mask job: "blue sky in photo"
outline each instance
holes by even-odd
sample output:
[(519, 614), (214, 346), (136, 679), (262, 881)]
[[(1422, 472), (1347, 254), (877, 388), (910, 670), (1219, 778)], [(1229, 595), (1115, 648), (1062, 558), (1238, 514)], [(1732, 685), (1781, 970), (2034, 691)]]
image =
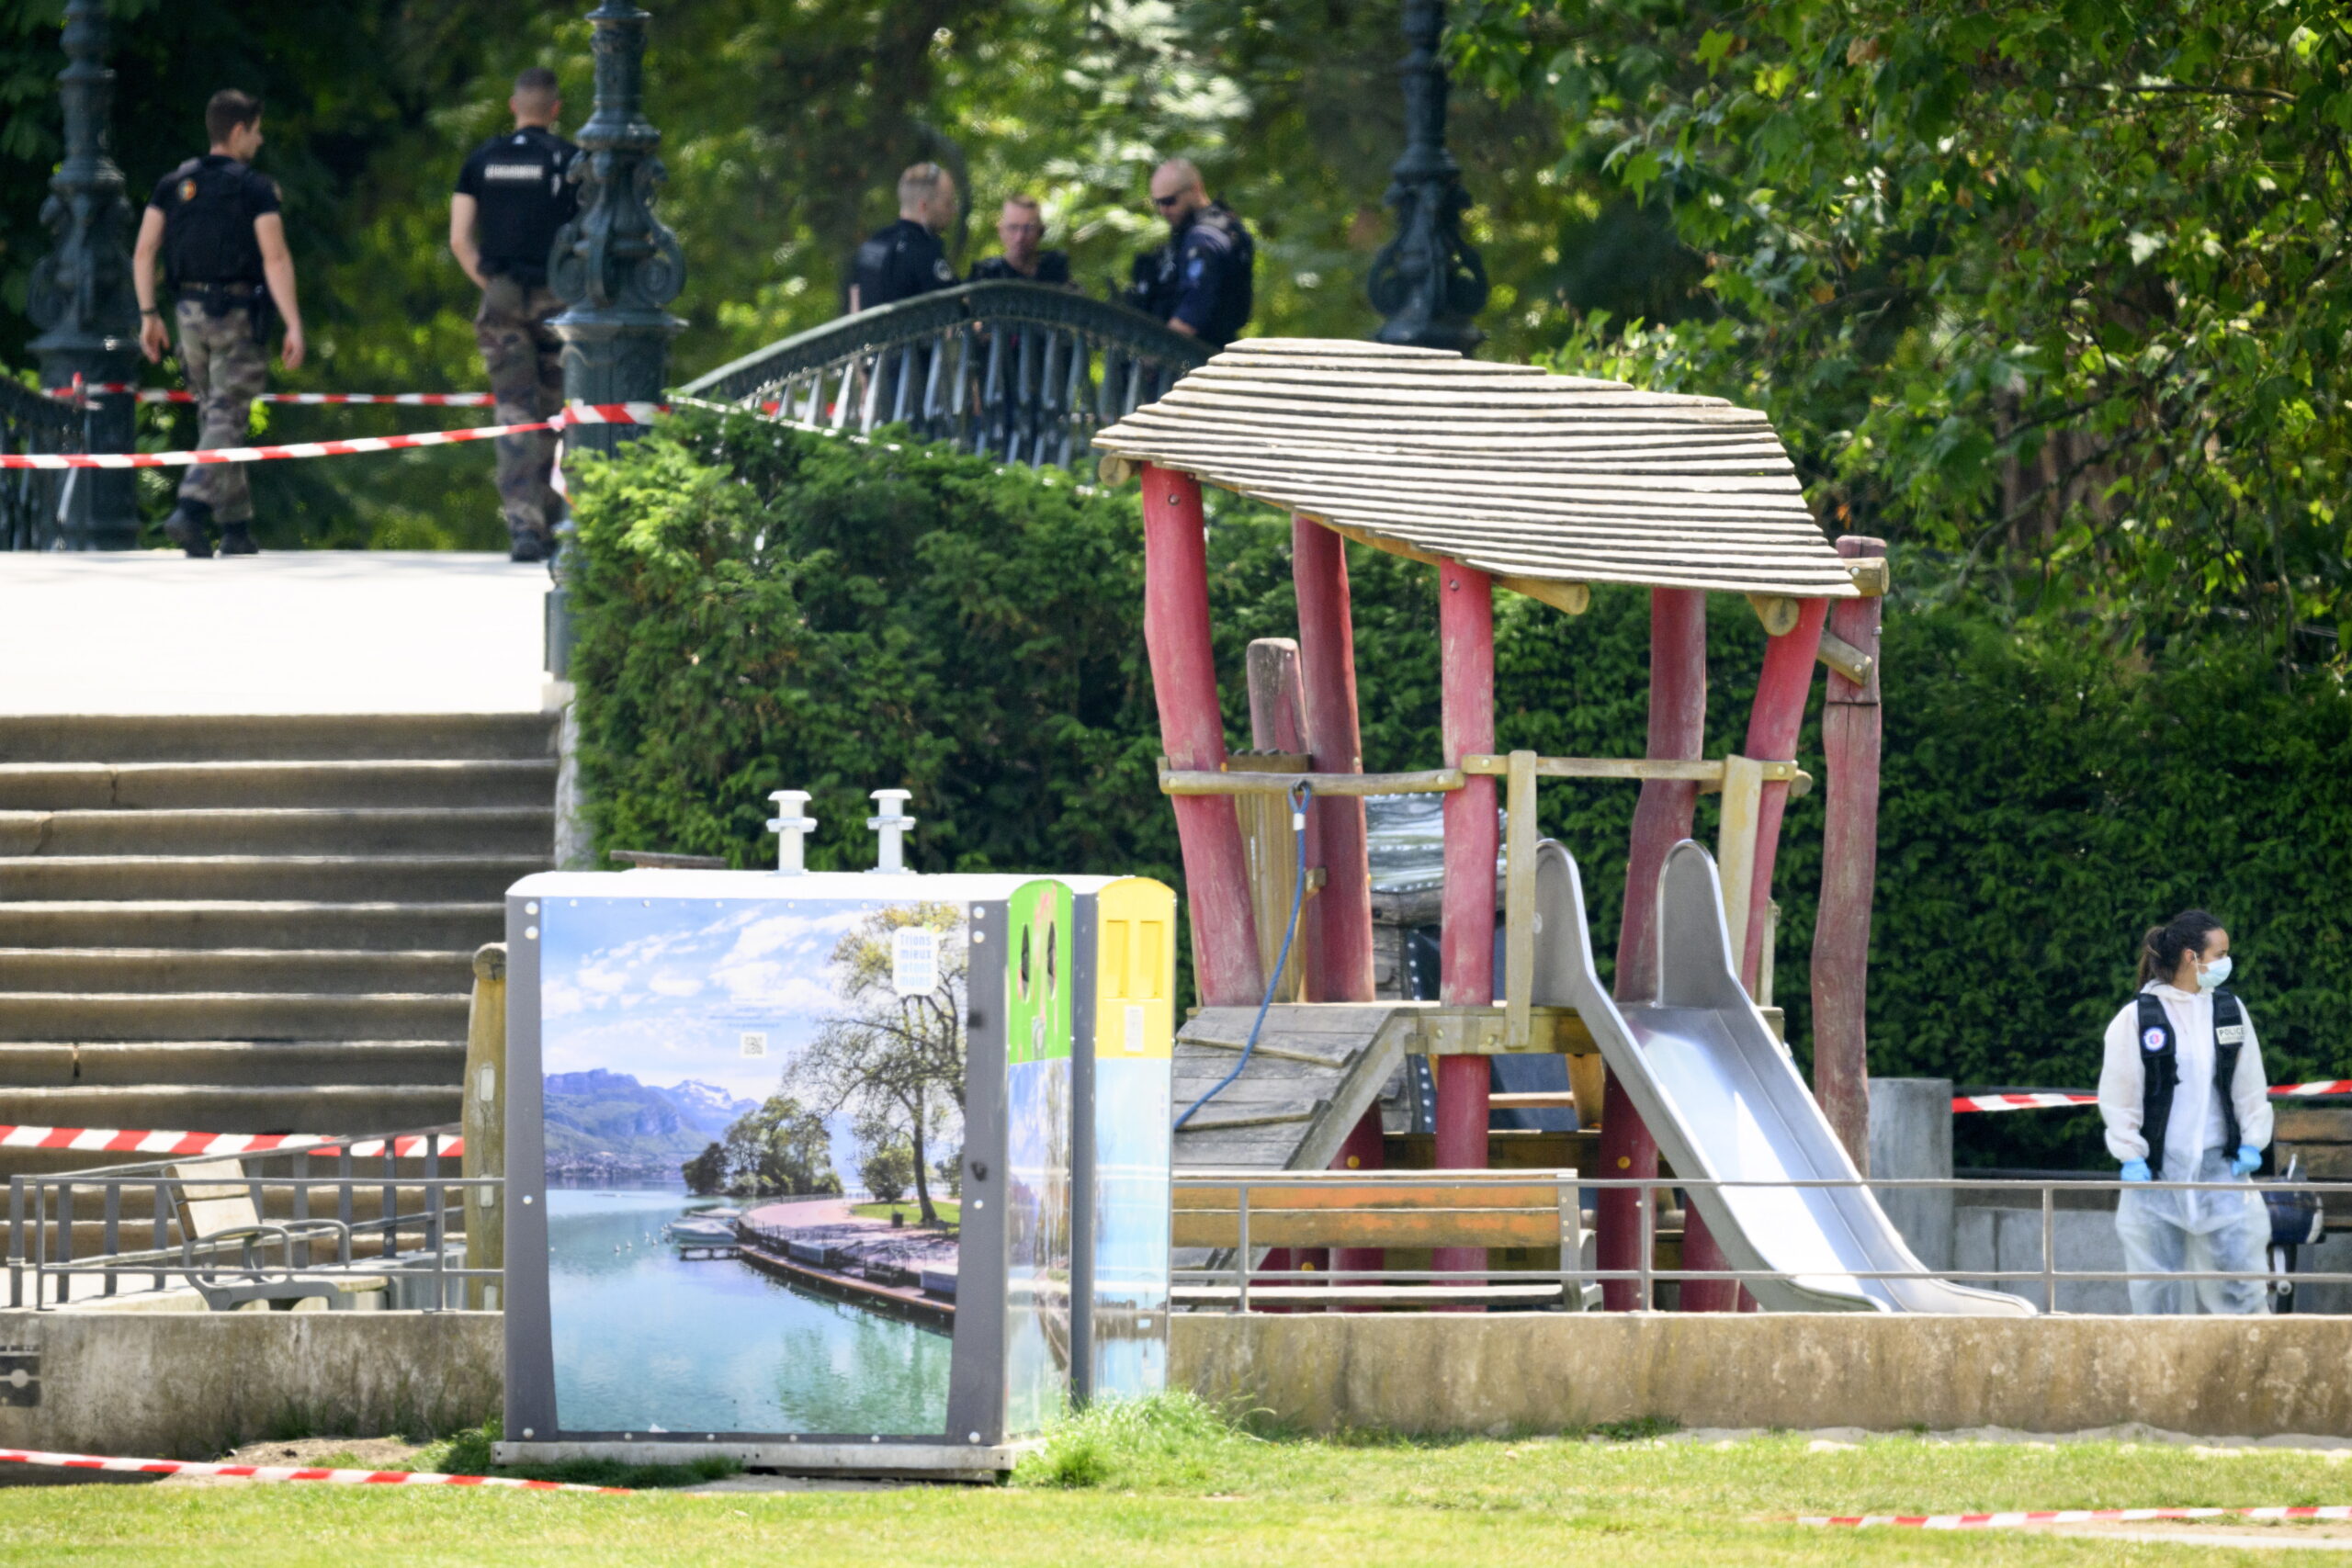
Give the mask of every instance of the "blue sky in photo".
[[(882, 903), (843, 901), (590, 897), (548, 899), (542, 918), (542, 1070), (549, 1075), (603, 1068), (662, 1087), (695, 1078), (757, 1101), (777, 1092), (784, 1069), (841, 1004), (831, 984), (829, 959), (838, 941)], [(743, 1035), (765, 1034), (764, 1055), (746, 1055)]]

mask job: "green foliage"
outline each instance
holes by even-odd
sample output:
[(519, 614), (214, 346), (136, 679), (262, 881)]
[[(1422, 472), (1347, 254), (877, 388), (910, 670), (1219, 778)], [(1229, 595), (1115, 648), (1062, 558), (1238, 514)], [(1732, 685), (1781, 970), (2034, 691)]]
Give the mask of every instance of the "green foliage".
[(578, 586), (581, 756), (597, 842), (615, 849), (662, 844), (728, 857), (738, 867), (774, 863), (767, 794), (788, 785), (813, 792), (812, 868), (862, 869), (873, 861), (867, 791), (890, 785), (913, 790), (922, 827), (910, 838), (910, 863), (925, 872), (1077, 868), (1111, 863), (1148, 875), (1173, 874), (1173, 824), (1129, 804), (1153, 796), (1157, 749), (1137, 623), (1141, 590), (1139, 525), (1133, 500), (918, 446), (862, 446), (734, 417), (682, 416), (615, 463), (581, 463), (574, 483), (582, 564)]
[(1229, 1463), (1232, 1450), (1254, 1440), (1222, 1413), (1190, 1391), (1182, 1390), (1140, 1398), (1101, 1400), (1053, 1425), (1040, 1446), (1020, 1458), (1012, 1479), (1016, 1487), (1073, 1489), (1195, 1483)]
[(869, 1141), (859, 1165), (860, 1181), (868, 1194), (881, 1204), (896, 1203), (912, 1185), (917, 1166), (911, 1144), (902, 1137)]
[[(698, 415), (582, 475), (582, 757), (601, 844), (729, 854), (739, 866), (764, 863), (765, 793), (789, 784), (818, 789), (818, 865), (861, 866), (871, 854), (863, 792), (890, 784), (916, 790), (913, 859), (922, 867), (1177, 874), (1170, 814), (1152, 783), (1158, 734), (1142, 643), (1135, 499), (918, 447), (854, 444)], [(1884, 783), (1871, 999), (1872, 1071), (1978, 1083), (2090, 1085), (2104, 1024), (2129, 994), (2138, 934), (2179, 907), (2202, 903), (2228, 922), (2273, 1081), (2349, 1070), (2335, 1001), (2351, 989), (2352, 700), (2326, 675), (2281, 679), (2260, 650), (2182, 643), (2153, 659), (2120, 660), (2079, 635), (2007, 628), (1980, 604), (1907, 595), (1889, 602), (1884, 646)], [(1497, 604), (1498, 744), (1556, 755), (1635, 755), (1646, 723), (1647, 595), (1603, 587), (1578, 618), (1509, 594)], [(1367, 768), (1426, 768), (1440, 758), (1435, 601), (1427, 567), (1353, 549), (1350, 560)], [(1238, 672), (1250, 637), (1296, 634), (1284, 524), (1234, 506), (1210, 530), (1211, 588), (1219, 668)], [(1580, 858), (1603, 965), (1617, 943), (1633, 789), (1564, 781), (1544, 790), (1542, 827)], [(1823, 790), (1790, 807), (1774, 883), (1781, 906), (1776, 993), (1803, 1060), (1811, 1031), (1806, 958), (1816, 908)], [(1711, 605), (1708, 754), (1740, 750), (1764, 638), (1746, 604), (1728, 597)], [(1967, 1154), (1992, 1164), (2099, 1158), (2083, 1119), (2005, 1117), (1971, 1130)], [(1248, 736), (1245, 694), (1230, 675), (1224, 690), (1235, 745)], [(1798, 755), (1819, 775), (1818, 709)], [(1713, 844), (1713, 805), (1702, 798), (1695, 834)]]
[(831, 1164), (831, 1141), (823, 1115), (788, 1095), (777, 1094), (729, 1126), (723, 1144), (729, 1192), (752, 1197), (838, 1193), (842, 1185)]
[(725, 1190), (728, 1163), (725, 1145), (713, 1141), (698, 1155), (682, 1164), (681, 1169), (684, 1181), (690, 1194), (699, 1196), (714, 1195)]
[(1563, 176), (1601, 171), (1669, 219), (1673, 235), (1704, 260), (1701, 310), (1666, 328), (1591, 321), (1561, 353), (1564, 366), (1613, 360), (1648, 383), (1720, 393), (1769, 410), (1804, 472), (1816, 512), (1847, 528), (1938, 548), (1959, 577), (1998, 561), (2005, 587), (2029, 604), (2118, 618), (2130, 629), (2250, 625), (2285, 663), (2339, 659), (2338, 626), (2352, 626), (2352, 559), (2341, 505), (2351, 433), (2352, 279), (2342, 268), (2352, 175), (2352, 27), (2324, 0), (2151, 0), (2108, 6), (2028, 0), (1773, 0), (1737, 7), (1711, 0), (1481, 0), (1463, 19), (1462, 57), (1487, 85), (1548, 104), (1563, 123)]

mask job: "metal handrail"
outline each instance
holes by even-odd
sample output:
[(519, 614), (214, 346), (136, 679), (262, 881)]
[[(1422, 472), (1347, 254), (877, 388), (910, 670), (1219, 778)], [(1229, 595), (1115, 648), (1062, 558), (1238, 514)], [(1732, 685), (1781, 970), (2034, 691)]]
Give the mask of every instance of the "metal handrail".
[[(1825, 1270), (1658, 1269), (1654, 1260), (1659, 1191), (1750, 1189), (1969, 1190), (2030, 1187), (2040, 1193), (2041, 1267), (2027, 1269), (1837, 1269), (1839, 1278), (1936, 1280), (1966, 1284), (2007, 1280), (2040, 1280), (2044, 1312), (2055, 1312), (2056, 1286), (2063, 1282), (2250, 1280), (2271, 1283), (2279, 1277), (2269, 1271), (2064, 1269), (2055, 1266), (2054, 1219), (2059, 1192), (2119, 1192), (2124, 1190), (2236, 1192), (2292, 1191), (2352, 1198), (2352, 1181), (2292, 1180), (2126, 1182), (2120, 1178), (1991, 1183), (1980, 1177), (1745, 1179), (1586, 1177), (1571, 1169), (1485, 1169), (1335, 1171), (1189, 1170), (1172, 1177), (1172, 1189), (1235, 1190), (1237, 1225), (1234, 1248), (1215, 1250), (1225, 1260), (1204, 1268), (1173, 1268), (1174, 1286), (1223, 1284), (1234, 1291), (1235, 1311), (1249, 1312), (1252, 1284), (1333, 1284), (1340, 1271), (1256, 1268), (1250, 1233), (1250, 1189), (1374, 1185), (1537, 1185), (1636, 1192), (1640, 1241), (1634, 1269), (1586, 1268), (1565, 1253), (1557, 1270), (1514, 1269), (1493, 1265), (1469, 1269), (1407, 1269), (1347, 1266), (1347, 1282), (1480, 1285), (1556, 1277), (1564, 1294), (1590, 1283), (1634, 1281), (1638, 1311), (1653, 1310), (1657, 1282), (1788, 1280), (1819, 1277)], [(2352, 1272), (2296, 1272), (2293, 1284), (2352, 1284)], [(1301, 1306), (1295, 1296), (1283, 1303), (1290, 1311)]]
[[(88, 408), (31, 391), (11, 378), (0, 375), (0, 453), (79, 453), (88, 450)], [(39, 550), (52, 547), (78, 471), (55, 472), (17, 469), (0, 475), (0, 551)]]
[[(444, 1244), (463, 1231), (463, 1191), (503, 1187), (503, 1178), (443, 1175), (440, 1162), (458, 1156), (442, 1151), (460, 1128), (445, 1125), (394, 1134), (360, 1134), (262, 1151), (196, 1154), (46, 1175), (11, 1175), (8, 1184), (7, 1269), (10, 1307), (46, 1310), (76, 1304), (74, 1280), (91, 1277), (100, 1281), (96, 1300), (115, 1297), (123, 1280), (145, 1276), (150, 1291), (163, 1291), (168, 1280), (208, 1288), (282, 1280), (290, 1272), (400, 1276), (407, 1257), (417, 1274), (430, 1280), (427, 1311), (449, 1307), (452, 1280), (503, 1278), (503, 1270), (450, 1267)], [(188, 1235), (177, 1204), (189, 1185), (232, 1185), (233, 1181), (176, 1175), (175, 1168), (196, 1161), (238, 1159), (256, 1222), (202, 1235)], [(96, 1254), (76, 1257), (74, 1201), (77, 1189), (102, 1193), (102, 1239)], [(147, 1190), (150, 1204), (146, 1247), (125, 1248), (124, 1190)], [(364, 1187), (381, 1193), (377, 1218), (357, 1219), (354, 1193)], [(265, 1233), (284, 1242), (285, 1261), (273, 1266), (252, 1244)], [(290, 1191), (294, 1213), (282, 1221), (267, 1216), (266, 1193)], [(312, 1192), (322, 1188), (334, 1192), (334, 1217), (311, 1215)], [(305, 1161), (333, 1159), (332, 1175), (303, 1175)], [(311, 1249), (332, 1237), (332, 1261), (318, 1260)], [(362, 1257), (354, 1244), (376, 1237), (377, 1254)], [(381, 1154), (355, 1155), (354, 1146), (381, 1142)], [(401, 1232), (418, 1235), (418, 1246), (402, 1254)], [(410, 1139), (421, 1141), (421, 1153), (398, 1152)], [(422, 1172), (402, 1173), (401, 1162), (424, 1165)], [(403, 1200), (421, 1195), (420, 1206), (403, 1211)]]
[(1209, 347), (1125, 305), (1093, 299), (1069, 289), (1024, 282), (990, 281), (957, 286), (837, 319), (723, 366), (678, 389), (686, 396), (745, 404), (813, 426), (866, 434), (881, 425), (902, 424), (921, 437), (1033, 466), (1069, 467), (1087, 457), (1094, 431), (1162, 394), (1180, 375), (1209, 358)]

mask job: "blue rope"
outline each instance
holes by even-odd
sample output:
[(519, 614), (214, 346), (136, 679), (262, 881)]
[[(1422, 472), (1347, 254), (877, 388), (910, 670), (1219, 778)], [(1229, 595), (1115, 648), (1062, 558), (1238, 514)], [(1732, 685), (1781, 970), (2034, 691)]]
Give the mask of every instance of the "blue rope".
[(1197, 1099), (1175, 1120), (1174, 1128), (1180, 1131), (1201, 1107), (1239, 1077), (1248, 1066), (1292, 949), (1306, 881), (1306, 847), (1304, 833), (1306, 807), (1313, 786), (1302, 779), (1286, 792), (1292, 809), (1292, 825), (1296, 851), (1296, 865), (1292, 906), (1280, 952), (1268, 979), (1267, 987), (1236, 1068)]

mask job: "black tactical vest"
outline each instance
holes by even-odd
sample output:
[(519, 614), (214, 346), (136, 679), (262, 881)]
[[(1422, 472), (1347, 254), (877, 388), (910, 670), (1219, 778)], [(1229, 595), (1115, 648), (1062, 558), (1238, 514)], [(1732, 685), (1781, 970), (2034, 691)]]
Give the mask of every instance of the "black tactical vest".
[[(2179, 1077), (2176, 1035), (2160, 999), (2144, 991), (2138, 996), (2138, 1038), (2143, 1068), (2143, 1134), (2148, 1145), (2147, 1161), (2153, 1177), (2162, 1179), (2165, 1139)], [(2240, 1131), (2231, 1090), (2245, 1030), (2241, 1004), (2233, 993), (2224, 988), (2214, 991), (2214, 1084), (2224, 1124), (2224, 1149), (2233, 1152), (2240, 1145)], [(2194, 1170), (2178, 1179), (2195, 1180)]]
[(224, 156), (213, 154), (191, 160), (168, 176), (169, 197), (163, 247), (165, 273), (172, 286), (226, 284), (262, 285), (266, 277), (254, 227), (256, 213), (250, 197), (257, 176), (247, 165)]

